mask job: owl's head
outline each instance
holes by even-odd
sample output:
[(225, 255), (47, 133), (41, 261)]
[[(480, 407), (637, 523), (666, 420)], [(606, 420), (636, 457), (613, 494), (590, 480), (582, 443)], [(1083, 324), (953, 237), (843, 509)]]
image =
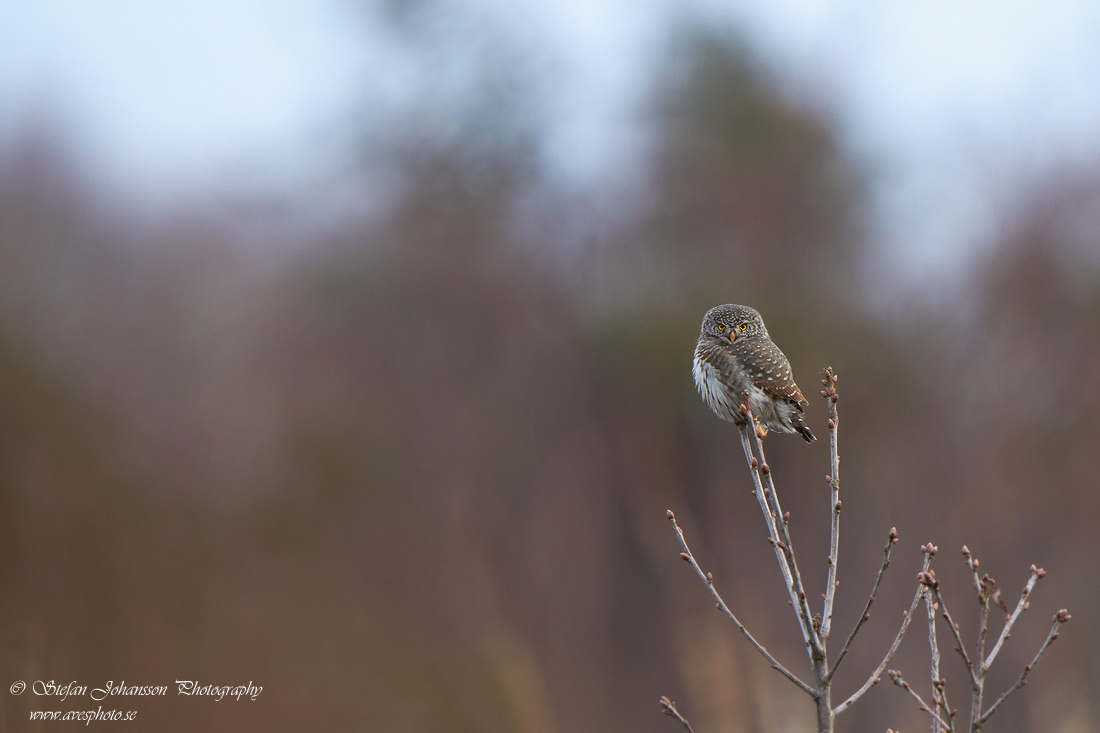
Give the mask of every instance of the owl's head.
[(761, 316), (755, 309), (748, 306), (729, 304), (713, 307), (705, 314), (702, 325), (702, 332), (722, 340), (732, 342), (739, 338), (746, 338), (760, 336), (769, 337)]

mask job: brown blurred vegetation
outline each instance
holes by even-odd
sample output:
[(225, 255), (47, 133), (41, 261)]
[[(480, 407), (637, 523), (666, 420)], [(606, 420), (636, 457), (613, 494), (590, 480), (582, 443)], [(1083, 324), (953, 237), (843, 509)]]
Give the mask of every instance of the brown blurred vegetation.
[[(875, 313), (865, 293), (882, 284), (862, 202), (871, 183), (842, 150), (827, 113), (785, 96), (735, 40), (691, 34), (676, 56), (686, 61), (655, 86), (653, 174), (631, 201), (590, 204), (545, 182), (525, 117), (499, 149), (425, 134), (388, 140), (384, 153), (399, 196), (381, 215), (302, 234), (296, 246), (267, 250), (214, 206), (149, 220), (104, 204), (55, 141), (30, 135), (0, 150), (0, 566), (1, 679), (159, 684), (180, 678), (264, 685), (256, 704), (162, 699), (136, 701), (143, 730), (675, 731), (656, 703), (668, 693), (701, 732), (807, 730), (813, 707), (725, 625), (678, 555), (664, 512), (675, 508), (698, 556), (747, 625), (792, 669), (803, 671), (796, 629), (754, 508), (735, 432), (713, 418), (694, 393), (688, 364), (703, 310), (718, 302), (747, 302), (761, 310), (808, 395), (826, 363), (840, 372), (844, 508), (836, 628), (846, 634), (863, 604), (891, 524), (903, 538), (872, 619), (835, 682), (838, 697), (854, 689), (882, 655), (912, 594), (923, 541), (939, 544), (938, 573), (957, 618), (973, 623), (960, 546), (967, 543), (1006, 590), (1022, 586), (1032, 561), (1050, 571), (992, 675), (992, 687), (1007, 685), (1034, 653), (1054, 609), (1068, 606), (1075, 621), (990, 729), (1086, 731), (1096, 717), (1100, 624), (1096, 413), (1100, 388), (1100, 166), (1037, 184), (949, 295)], [(827, 448), (775, 437), (769, 449), (811, 587), (824, 584)], [(839, 721), (838, 731), (925, 726), (907, 697), (882, 685)], [(507, 129), (511, 110), (495, 86), (454, 129), (477, 129), (481, 114)], [(916, 680), (928, 669), (924, 632), (913, 632), (896, 663)], [(18, 727), (40, 700), (2, 695), (4, 728)], [(944, 669), (957, 705), (966, 693), (961, 666), (945, 652)], [(821, 405), (811, 404), (810, 427), (824, 433)]]

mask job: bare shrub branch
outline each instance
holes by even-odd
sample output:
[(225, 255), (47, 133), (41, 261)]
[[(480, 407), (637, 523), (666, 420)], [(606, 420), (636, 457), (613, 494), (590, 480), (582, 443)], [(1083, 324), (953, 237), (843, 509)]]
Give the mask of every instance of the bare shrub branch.
[(915, 690), (903, 679), (900, 671), (896, 670), (889, 670), (888, 674), (892, 682), (897, 686), (907, 691), (917, 702), (921, 709), (931, 716), (934, 722), (940, 726), (944, 730), (948, 729), (948, 724), (934, 711), (927, 705)]
[(926, 575), (925, 581), (927, 582), (934, 601), (939, 608), (953, 635), (956, 643), (955, 649), (961, 657), (966, 667), (972, 685), (979, 683), (973, 665), (965, 649), (965, 645), (960, 634), (959, 626), (952, 617), (939, 591), (939, 585), (933, 571), (928, 571), (932, 573), (930, 577)]
[[(775, 491), (770, 469), (763, 454), (762, 441), (755, 429), (752, 413), (743, 407), (746, 418), (739, 428), (743, 447), (756, 490), (756, 495), (769, 530), (771, 543), (774, 549), (802, 632), (804, 643), (816, 654), (824, 654), (813, 620), (799, 572), (794, 557), (793, 548)], [(752, 438), (756, 439), (756, 455), (753, 454)]]
[(1061, 609), (1054, 616), (1051, 629), (1046, 639), (1031, 662), (1026, 666), (1016, 683), (1002, 694), (995, 702), (980, 718), (979, 723), (983, 724), (987, 721), (1006, 698), (1026, 684), (1027, 677), (1053, 641), (1058, 638), (1060, 627), (1072, 617), (1065, 609)]
[[(1007, 697), (1026, 684), (1028, 675), (1053, 641), (1058, 637), (1060, 626), (1070, 620), (1070, 614), (1063, 609), (1055, 614), (1050, 632), (1030, 664), (1025, 667), (1015, 685), (1004, 692), (990, 708), (983, 713), (982, 704), (987, 673), (1022, 612), (1028, 608), (1030, 595), (1039, 579), (1045, 576), (1045, 571), (1032, 565), (1029, 579), (1014, 610), (1009, 613), (994, 579), (987, 574), (979, 575), (979, 562), (965, 545), (963, 553), (972, 577), (979, 602), (979, 627), (977, 643), (977, 655), (973, 662), (966, 652), (958, 627), (944, 603), (939, 584), (934, 571), (926, 569), (918, 578), (929, 598), (947, 622), (956, 642), (956, 648), (966, 667), (971, 685), (970, 733), (978, 733), (983, 725)], [(929, 612), (934, 704), (949, 724), (946, 729), (949, 733), (953, 732), (950, 708), (946, 701), (946, 692), (938, 671), (938, 651), (935, 646), (935, 615), (931, 606)], [(988, 657), (983, 658), (991, 603), (1006, 611), (1005, 625)]]
[(1002, 647), (1006, 639), (1010, 636), (1012, 628), (1022, 611), (1028, 608), (1028, 599), (1038, 580), (1045, 576), (1046, 571), (1033, 565), (1030, 567), (1031, 574), (1014, 611), (1007, 619), (1004, 627), (994, 647), (983, 663), (983, 669), (988, 670)]
[(890, 555), (893, 545), (897, 543), (899, 538), (896, 527), (892, 527), (886, 544), (883, 551), (884, 555), (883, 562), (878, 572), (873, 586), (862, 614), (849, 635), (829, 672), (828, 676), (829, 680), (835, 675), (836, 671), (846, 654), (852, 642), (864, 623), (870, 619), (870, 610), (876, 596), (877, 591), (886, 570), (890, 564)]
[(660, 700), (660, 704), (665, 714), (678, 720), (689, 733), (695, 733), (687, 719), (682, 716), (677, 709), (675, 702), (671, 701), (667, 696), (662, 696)]
[[(845, 701), (834, 710), (837, 715), (848, 709), (866, 693), (869, 689), (880, 681), (880, 676), (897, 650), (906, 631), (922, 595), (922, 589), (919, 585), (908, 611), (904, 612), (903, 622), (894, 640), (881, 663), (871, 674), (863, 685)], [(932, 553), (925, 550), (925, 556), (922, 573), (927, 572), (931, 561)]]
[(821, 629), (820, 633), (823, 640), (827, 640), (831, 630), (835, 593), (838, 584), (836, 578), (838, 566), (839, 538), (839, 526), (841, 506), (839, 495), (839, 460), (837, 438), (839, 419), (836, 405), (838, 398), (835, 386), (838, 378), (830, 366), (825, 368), (822, 383), (825, 388), (822, 392), (826, 402), (827, 408), (830, 450), (830, 473), (829, 477), (831, 518), (827, 581)]
[[(940, 655), (936, 627), (936, 610), (938, 606), (935, 602), (930, 591), (926, 589), (924, 596), (929, 627), (929, 642), (931, 659), (930, 672), (931, 678), (933, 707), (942, 721), (946, 722), (947, 733), (954, 733), (952, 713), (946, 699), (946, 685), (940, 674)], [(934, 722), (933, 733), (938, 733)]]
[(764, 646), (760, 644), (730, 610), (714, 586), (712, 575), (703, 571), (694, 557), (686, 542), (683, 531), (677, 524), (674, 513), (669, 509), (667, 516), (673, 527), (683, 551), (681, 556), (693, 567), (710, 592), (716, 603), (716, 607), (733, 622), (736, 627), (765, 658), (773, 668), (777, 670), (810, 696), (814, 696), (816, 691), (788, 670), (771, 655)]
[[(831, 629), (837, 586), (840, 511), (837, 394), (835, 387), (837, 377), (831, 368), (825, 368), (822, 393), (826, 401), (830, 436), (829, 447), (830, 527), (827, 578), (822, 616), (812, 614), (795, 556), (788, 525), (789, 514), (784, 514), (762, 443), (767, 430), (758, 426), (748, 407), (747, 393), (740, 409), (739, 433), (755, 496), (765, 520), (768, 533), (809, 658), (814, 682), (809, 685), (777, 661), (734, 615), (715, 588), (711, 574), (703, 571), (692, 553), (672, 511), (666, 512), (682, 550), (681, 557), (692, 566), (714, 599), (717, 607), (773, 667), (815, 701), (818, 733), (833, 733), (836, 716), (852, 707), (877, 683), (898, 649), (922, 598), (926, 605), (930, 654), (931, 704), (926, 703), (895, 669), (888, 673), (895, 685), (907, 691), (931, 718), (934, 733), (954, 733), (954, 714), (948, 702), (946, 684), (941, 674), (941, 660), (937, 628), (937, 612), (947, 623), (957, 651), (965, 666), (971, 688), (971, 733), (976, 733), (1007, 698), (1026, 684), (1028, 675), (1058, 635), (1060, 627), (1071, 618), (1065, 610), (1058, 611), (1046, 640), (1014, 685), (1003, 693), (983, 714), (982, 703), (986, 674), (999, 654), (1023, 611), (1028, 609), (1031, 592), (1046, 572), (1034, 566), (1015, 608), (1010, 613), (993, 578), (979, 573), (979, 562), (964, 545), (963, 551), (979, 601), (979, 626), (975, 657), (970, 658), (958, 626), (944, 602), (931, 562), (938, 550), (931, 542), (920, 547), (924, 558), (914, 597), (884, 658), (861, 686), (835, 709), (830, 702), (832, 679), (863, 625), (870, 619), (870, 611), (889, 563), (892, 548), (899, 538), (895, 527), (890, 532), (880, 567), (862, 613), (844, 643), (834, 663), (829, 667), (826, 648)], [(1004, 626), (986, 657), (986, 644), (991, 603), (1005, 612)], [(687, 731), (693, 729), (666, 696), (660, 702), (665, 713), (677, 719)]]

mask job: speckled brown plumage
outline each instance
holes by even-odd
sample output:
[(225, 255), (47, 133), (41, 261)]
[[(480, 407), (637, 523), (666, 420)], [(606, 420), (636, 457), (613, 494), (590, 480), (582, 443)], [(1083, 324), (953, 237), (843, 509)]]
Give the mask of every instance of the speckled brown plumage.
[(693, 378), (704, 400), (720, 418), (738, 424), (742, 421), (739, 412), (743, 396), (747, 392), (749, 408), (760, 422), (770, 430), (787, 433), (799, 433), (808, 443), (817, 439), (801, 420), (804, 406), (808, 404), (794, 380), (787, 358), (771, 340), (760, 314), (750, 307), (730, 304), (713, 307), (705, 314), (693, 362)]

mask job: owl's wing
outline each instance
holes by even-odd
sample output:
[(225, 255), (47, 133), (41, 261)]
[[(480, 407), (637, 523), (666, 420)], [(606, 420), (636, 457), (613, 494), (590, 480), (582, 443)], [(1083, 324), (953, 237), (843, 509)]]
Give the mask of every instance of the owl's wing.
[(787, 379), (768, 381), (764, 379), (754, 379), (754, 386), (758, 387), (766, 394), (774, 398), (788, 400), (801, 412), (803, 412), (803, 406), (809, 404), (792, 378), (788, 375)]
[(790, 401), (801, 413), (804, 405), (808, 404), (793, 378), (788, 360), (778, 347), (768, 340), (754, 345), (749, 349), (753, 384), (771, 398)]

